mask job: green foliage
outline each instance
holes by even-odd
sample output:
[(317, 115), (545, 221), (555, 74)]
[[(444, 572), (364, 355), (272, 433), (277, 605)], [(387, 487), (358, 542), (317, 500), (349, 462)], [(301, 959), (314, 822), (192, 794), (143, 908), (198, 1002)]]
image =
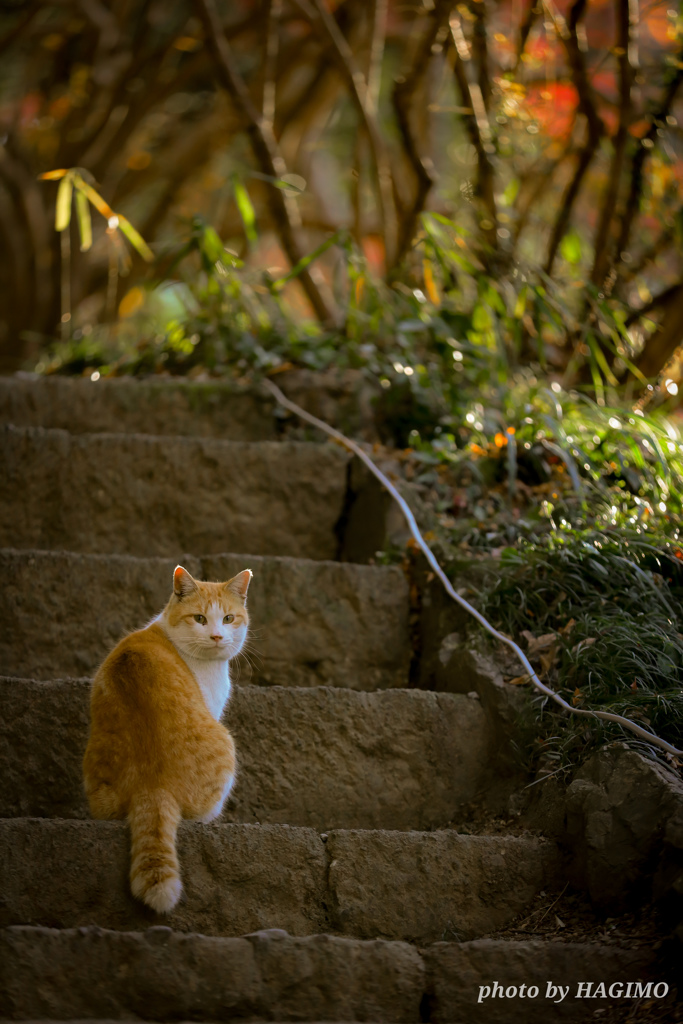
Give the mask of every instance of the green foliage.
[[(548, 290), (523, 272), (496, 281), (479, 267), (465, 235), (444, 217), (426, 216), (417, 262), (390, 285), (375, 278), (348, 236), (338, 232), (287, 274), (278, 278), (248, 270), (211, 227), (196, 218), (186, 243), (160, 260), (166, 277), (140, 292), (140, 308), (113, 328), (94, 328), (51, 350), (40, 367), (49, 372), (260, 376), (290, 366), (356, 368), (378, 383), (377, 418), (386, 443), (401, 449), (416, 484), (428, 492), (436, 523), (432, 542), (446, 562), (487, 554), (491, 560), (491, 583), (481, 594), (487, 613), (511, 636), (549, 637), (552, 657), (544, 669), (548, 681), (576, 706), (608, 709), (645, 723), (677, 745), (683, 743), (683, 578), (678, 533), (683, 495), (683, 447), (677, 425), (660, 409), (636, 402), (611, 384), (604, 346), (598, 344), (593, 364), (601, 386), (591, 395), (587, 389), (564, 389), (548, 369), (576, 303), (576, 291)], [(542, 698), (533, 698), (538, 717), (534, 753), (558, 768), (574, 763), (605, 736), (621, 735), (619, 728), (568, 717)], [(337, 328), (303, 322), (290, 305), (292, 284), (303, 268), (336, 252), (336, 300), (345, 315)], [(623, 310), (597, 299), (594, 305), (611, 331), (625, 331)], [(580, 242), (565, 236), (565, 259), (580, 258)], [(660, 403), (666, 393), (649, 392)]]
[[(484, 610), (510, 635), (529, 638), (530, 655), (552, 687), (574, 706), (617, 713), (651, 729), (678, 747), (683, 744), (683, 553), (678, 545), (678, 532), (661, 529), (647, 541), (623, 524), (619, 528), (554, 531), (536, 544), (523, 543), (502, 553), (499, 578), (485, 595)], [(544, 754), (546, 762), (564, 766), (581, 760), (598, 743), (609, 737), (623, 738), (641, 748), (648, 747), (617, 726), (568, 715), (544, 697), (536, 697), (540, 733), (536, 749)], [(648, 753), (661, 757), (662, 753), (651, 746)]]
[(154, 255), (145, 241), (131, 223), (121, 213), (117, 214), (87, 180), (92, 178), (88, 171), (81, 168), (53, 170), (39, 175), (41, 180), (59, 180), (55, 211), (55, 230), (59, 232), (65, 231), (69, 226), (71, 221), (72, 199), (75, 194), (77, 217), (81, 240), (81, 250), (86, 251), (92, 246), (92, 226), (89, 207), (91, 203), (108, 222), (108, 228), (112, 233), (119, 229), (134, 248), (147, 262), (154, 261)]

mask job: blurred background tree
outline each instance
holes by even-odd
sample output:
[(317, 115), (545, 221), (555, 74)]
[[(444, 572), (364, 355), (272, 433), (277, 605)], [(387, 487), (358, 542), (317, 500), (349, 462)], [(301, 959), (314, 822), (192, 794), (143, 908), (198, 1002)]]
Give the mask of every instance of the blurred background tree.
[[(634, 0), (501, 0), (414, 0), (261, 0), (164, 0), (0, 1), (0, 361), (5, 370), (27, 365), (61, 331), (69, 337), (136, 311), (143, 283), (174, 276), (179, 242), (196, 235), (199, 216), (237, 258), (278, 278), (298, 264), (296, 281), (288, 287), (289, 308), (344, 333), (349, 297), (359, 304), (367, 273), (396, 293), (406, 288), (437, 308), (445, 303), (465, 315), (475, 340), (493, 333), (513, 365), (541, 359), (571, 384), (654, 380), (668, 368), (683, 338), (683, 268), (681, 264), (683, 16), (669, 4)], [(95, 221), (93, 248), (81, 253), (76, 221), (58, 236), (53, 229), (57, 187), (37, 177), (58, 168), (76, 168), (113, 209), (126, 214), (158, 256), (151, 270), (137, 254), (127, 255), (110, 219)], [(331, 236), (339, 242), (306, 267), (299, 261)], [(363, 263), (363, 276), (347, 273), (351, 246)]]

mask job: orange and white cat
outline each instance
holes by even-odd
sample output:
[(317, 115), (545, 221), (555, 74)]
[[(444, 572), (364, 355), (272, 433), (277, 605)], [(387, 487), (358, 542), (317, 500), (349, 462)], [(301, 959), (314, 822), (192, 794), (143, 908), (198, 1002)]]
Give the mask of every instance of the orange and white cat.
[(132, 843), (130, 880), (133, 894), (159, 913), (171, 912), (182, 893), (175, 834), (181, 817), (208, 823), (219, 816), (234, 782), (236, 770), (235, 745), (229, 732), (219, 721), (230, 694), (229, 661), (237, 655), (245, 642), (249, 621), (245, 603), (252, 572), (247, 569), (225, 583), (198, 582), (181, 566), (175, 567), (172, 595), (164, 610), (146, 627), (127, 636), (113, 649), (94, 676), (91, 695), (91, 729), (84, 760), (84, 780), (91, 813), (96, 819), (128, 819)]

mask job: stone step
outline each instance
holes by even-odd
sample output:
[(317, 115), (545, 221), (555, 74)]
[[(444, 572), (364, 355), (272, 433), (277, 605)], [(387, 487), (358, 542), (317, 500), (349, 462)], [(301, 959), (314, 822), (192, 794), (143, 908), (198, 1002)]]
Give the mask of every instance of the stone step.
[(129, 833), (124, 822), (6, 819), (0, 822), (0, 926), (27, 924), (61, 928), (92, 925), (129, 931), (160, 923), (181, 931), (198, 931), (210, 935), (237, 935), (267, 927), (278, 927), (298, 936), (327, 931), (359, 938), (399, 939), (422, 943), (451, 938), (467, 940), (506, 926), (528, 906), (537, 893), (558, 881), (560, 862), (555, 844), (530, 836), (462, 836), (451, 830), (421, 832), (333, 830), (322, 835), (312, 829), (274, 825), (180, 823), (178, 846), (185, 893), (174, 913), (161, 917), (131, 897), (129, 885)]
[[(495, 740), (479, 701), (469, 696), (402, 690), (366, 693), (323, 687), (309, 689), (244, 687), (235, 689), (225, 717), (237, 744), (239, 774), (232, 796), (222, 816), (222, 821), (285, 824), (318, 828), (427, 829), (451, 823), (464, 806), (495, 783)], [(82, 760), (87, 740), (89, 680), (72, 680), (48, 682), (0, 678), (0, 817), (88, 818), (89, 814), (82, 784)]]
[[(18, 374), (11, 377), (0, 377), (0, 423), (63, 429), (76, 433), (134, 433), (222, 438), (237, 441), (278, 440), (290, 427), (301, 428), (300, 421), (284, 418), (271, 395), (263, 386), (228, 380), (199, 382), (181, 378), (103, 378), (95, 382), (87, 378)], [(338, 428), (369, 440), (376, 440), (373, 401), (382, 390), (371, 384), (357, 370), (318, 372), (295, 370), (277, 376), (278, 385), (288, 397)]]
[[(646, 983), (653, 973), (653, 954), (648, 950), (590, 943), (484, 941), (439, 943), (421, 950), (399, 941), (365, 941), (322, 934), (296, 938), (276, 929), (228, 938), (174, 932), (166, 927), (120, 932), (93, 927), (63, 930), (29, 927), (0, 929), (0, 1017), (10, 1020), (154, 1020), (387, 1021), (410, 1024), (426, 1019), (435, 1024), (537, 1024), (591, 1020), (610, 1006), (635, 1006), (638, 999), (577, 999), (578, 983), (609, 981)], [(525, 995), (479, 999), (480, 989), (496, 982), (508, 991), (524, 987)], [(548, 981), (570, 988), (562, 1002), (555, 1001), (547, 988)], [(525, 994), (535, 986), (539, 991), (535, 999)]]
[(278, 420), (275, 415), (275, 402), (265, 389), (241, 386), (237, 382), (194, 383), (185, 379), (180, 380), (121, 378), (102, 379), (94, 382), (87, 378), (19, 374), (12, 377), (0, 377), (0, 422), (23, 426), (63, 429), (73, 433), (131, 433), (209, 437), (238, 441), (278, 440)]
[[(249, 592), (254, 671), (251, 680), (264, 685), (329, 685), (368, 690), (406, 686), (410, 659), (408, 585), (397, 567), (380, 567), (287, 558), (227, 554), (198, 559), (180, 553), (172, 559), (30, 551), (0, 550), (0, 616), (5, 626), (0, 635), (0, 674), (43, 679), (92, 674), (110, 649), (127, 632), (142, 626), (164, 607), (170, 594), (173, 568), (178, 560), (197, 578), (226, 579), (247, 567), (255, 573)], [(237, 665), (232, 675), (248, 682), (248, 665), (244, 661), (241, 670)]]
[(4, 485), (4, 499), (0, 507), (0, 544), (15, 547), (175, 557), (184, 550), (217, 553), (227, 550), (318, 559), (334, 559), (341, 550), (337, 527), (347, 513), (349, 455), (336, 445), (299, 442), (234, 442), (203, 439), (122, 434), (70, 434), (64, 431), (0, 426), (0, 470)]

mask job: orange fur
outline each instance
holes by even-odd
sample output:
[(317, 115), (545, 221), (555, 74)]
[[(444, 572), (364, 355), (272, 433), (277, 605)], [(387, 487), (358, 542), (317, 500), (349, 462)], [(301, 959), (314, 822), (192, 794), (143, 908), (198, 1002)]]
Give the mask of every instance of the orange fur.
[(132, 847), (130, 880), (133, 894), (158, 912), (168, 912), (175, 906), (182, 892), (176, 848), (176, 830), (181, 818), (209, 821), (218, 816), (234, 780), (236, 769), (235, 745), (229, 732), (218, 720), (230, 690), (228, 662), (241, 648), (247, 629), (246, 593), (251, 575), (249, 569), (226, 583), (198, 583), (179, 566), (174, 575), (174, 592), (163, 612), (150, 625), (125, 637), (107, 657), (94, 677), (91, 696), (91, 729), (84, 760), (84, 782), (93, 818), (129, 819)]

